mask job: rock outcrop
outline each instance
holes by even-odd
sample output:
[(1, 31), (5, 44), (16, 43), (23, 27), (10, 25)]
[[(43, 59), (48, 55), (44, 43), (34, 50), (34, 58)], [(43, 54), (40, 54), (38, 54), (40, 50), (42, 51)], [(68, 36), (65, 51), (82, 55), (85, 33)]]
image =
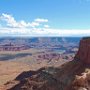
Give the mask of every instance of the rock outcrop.
[[(30, 71), (21, 73), (13, 82), (12, 84), (12, 81), (11, 81), (5, 84), (6, 88), (6, 90), (65, 90), (66, 86), (67, 88), (69, 84), (72, 84), (70, 83), (74, 80), (74, 76), (83, 72), (85, 68), (85, 66), (83, 66), (83, 64), (78, 61), (71, 61), (67, 63), (65, 63), (65, 64), (61, 66), (56, 68), (54, 67), (48, 67), (42, 68), (36, 71)], [(20, 82), (15, 85), (14, 82), (16, 82), (18, 81)], [(9, 86), (11, 85), (14, 87)], [(12, 88), (9, 88), (10, 87)]]
[(88, 69), (87, 69), (82, 73), (80, 74), (82, 75), (76, 75), (74, 80), (71, 84), (66, 90), (90, 90), (90, 68)]
[(81, 39), (78, 52), (75, 57), (76, 60), (80, 60), (82, 62), (88, 64), (90, 64), (90, 38), (89, 37)]

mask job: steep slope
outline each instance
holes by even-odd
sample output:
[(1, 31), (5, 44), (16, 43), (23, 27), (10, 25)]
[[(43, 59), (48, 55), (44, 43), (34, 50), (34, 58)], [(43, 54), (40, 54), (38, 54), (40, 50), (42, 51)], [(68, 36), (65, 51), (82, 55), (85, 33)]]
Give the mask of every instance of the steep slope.
[(90, 38), (88, 37), (86, 38), (84, 38), (80, 41), (79, 50), (75, 57), (76, 60), (79, 60), (87, 64), (90, 64)]

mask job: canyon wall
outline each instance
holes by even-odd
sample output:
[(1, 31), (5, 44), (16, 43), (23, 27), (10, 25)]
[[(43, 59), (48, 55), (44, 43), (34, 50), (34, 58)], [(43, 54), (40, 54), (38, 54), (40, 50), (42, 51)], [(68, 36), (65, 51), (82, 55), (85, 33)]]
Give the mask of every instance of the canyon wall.
[(80, 40), (79, 50), (78, 51), (75, 57), (75, 60), (79, 60), (83, 62), (83, 63), (90, 64), (90, 38), (88, 37), (89, 38), (84, 38)]

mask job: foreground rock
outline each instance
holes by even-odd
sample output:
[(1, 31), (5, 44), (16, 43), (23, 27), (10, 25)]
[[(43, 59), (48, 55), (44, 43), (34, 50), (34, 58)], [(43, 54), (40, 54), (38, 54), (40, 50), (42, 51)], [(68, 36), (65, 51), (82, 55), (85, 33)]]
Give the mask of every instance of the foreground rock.
[[(21, 73), (13, 82), (13, 83), (11, 82), (9, 82), (5, 84), (6, 90), (63, 90), (70, 85), (70, 83), (74, 80), (74, 76), (77, 74), (79, 74), (83, 72), (86, 66), (82, 66), (84, 65), (80, 62), (76, 61), (73, 61), (69, 62), (65, 64), (60, 67), (56, 68), (52, 67), (48, 67), (42, 68), (36, 71), (30, 71)], [(19, 83), (15, 84), (14, 82), (16, 82), (19, 81)], [(12, 87), (9, 86), (12, 85)]]

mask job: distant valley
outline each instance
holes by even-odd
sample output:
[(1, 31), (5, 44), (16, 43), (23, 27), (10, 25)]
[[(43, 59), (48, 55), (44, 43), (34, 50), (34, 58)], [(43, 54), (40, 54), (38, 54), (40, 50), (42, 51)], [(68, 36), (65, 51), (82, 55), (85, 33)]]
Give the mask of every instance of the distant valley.
[(9, 81), (14, 79), (22, 72), (30, 70), (37, 70), (43, 67), (57, 67), (65, 63), (73, 60), (76, 53), (77, 53), (79, 45), (80, 38), (68, 37), (45, 37), (35, 38), (37, 37), (31, 38), (12, 38), (9, 37), (5, 38), (0, 38), (0, 71), (1, 69), (0, 76), (0, 85), (2, 85)]

